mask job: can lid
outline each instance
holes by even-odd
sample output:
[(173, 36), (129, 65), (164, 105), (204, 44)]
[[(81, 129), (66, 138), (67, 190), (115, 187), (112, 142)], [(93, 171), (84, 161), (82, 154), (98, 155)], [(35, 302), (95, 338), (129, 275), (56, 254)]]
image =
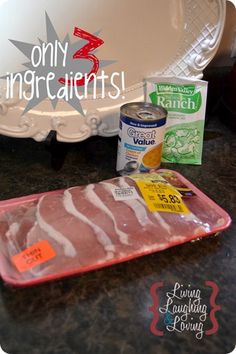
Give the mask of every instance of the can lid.
[(161, 106), (155, 105), (151, 103), (145, 102), (131, 102), (133, 103), (128, 103), (121, 106), (121, 113), (126, 116), (130, 118), (131, 118), (144, 121), (153, 121), (158, 120), (164, 118), (166, 118), (167, 114), (167, 112), (165, 108)]

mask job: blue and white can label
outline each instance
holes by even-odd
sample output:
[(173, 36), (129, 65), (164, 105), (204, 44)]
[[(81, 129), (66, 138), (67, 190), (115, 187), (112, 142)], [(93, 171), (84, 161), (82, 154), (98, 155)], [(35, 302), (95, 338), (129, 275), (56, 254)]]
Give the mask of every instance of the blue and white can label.
[(117, 164), (116, 168), (119, 173), (123, 175), (140, 172), (146, 172), (157, 169), (160, 166), (162, 149), (165, 131), (167, 112), (163, 107), (144, 102), (127, 103), (121, 107), (120, 124), (118, 143)]

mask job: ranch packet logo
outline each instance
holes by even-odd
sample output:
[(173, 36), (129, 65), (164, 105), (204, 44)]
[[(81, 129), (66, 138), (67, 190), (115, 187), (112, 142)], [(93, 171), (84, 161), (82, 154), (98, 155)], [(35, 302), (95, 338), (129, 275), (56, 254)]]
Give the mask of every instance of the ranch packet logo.
[(6, 99), (17, 98), (26, 100), (28, 102), (22, 114), (26, 113), (46, 98), (50, 100), (53, 107), (55, 109), (59, 99), (63, 99), (67, 102), (80, 113), (84, 115), (80, 100), (89, 98), (92, 99), (108, 97), (115, 100), (120, 97), (121, 93), (125, 91), (125, 79), (124, 72), (113, 72), (110, 76), (102, 69), (99, 73), (99, 69), (116, 62), (113, 60), (99, 60), (97, 52), (98, 48), (104, 44), (104, 41), (100, 38), (99, 31), (92, 34), (76, 26), (74, 27), (73, 36), (79, 40), (72, 42), (68, 33), (63, 40), (60, 40), (52, 23), (46, 12), (46, 22), (47, 42), (40, 39), (37, 45), (9, 39), (12, 44), (26, 56), (29, 61), (24, 64), (26, 70), (15, 73), (8, 72), (1, 78), (6, 80)]
[(171, 287), (166, 288), (163, 282), (157, 282), (152, 285), (150, 291), (151, 297), (152, 295), (153, 304), (149, 309), (153, 314), (153, 318), (150, 327), (152, 333), (157, 336), (163, 336), (167, 332), (175, 332), (179, 333), (188, 332), (192, 332), (197, 339), (201, 340), (205, 334), (206, 337), (217, 332), (219, 327), (215, 314), (215, 313), (222, 308), (215, 302), (219, 290), (217, 284), (212, 281), (205, 281), (206, 288), (204, 289), (196, 288), (190, 284), (184, 285), (177, 282)]
[(157, 83), (156, 86), (156, 91), (151, 92), (149, 95), (152, 103), (158, 105), (162, 106), (168, 110), (168, 111), (186, 113), (190, 114), (195, 113), (200, 109), (202, 103), (202, 99), (201, 94), (198, 90), (196, 93), (196, 89), (195, 85), (183, 85), (164, 83)]

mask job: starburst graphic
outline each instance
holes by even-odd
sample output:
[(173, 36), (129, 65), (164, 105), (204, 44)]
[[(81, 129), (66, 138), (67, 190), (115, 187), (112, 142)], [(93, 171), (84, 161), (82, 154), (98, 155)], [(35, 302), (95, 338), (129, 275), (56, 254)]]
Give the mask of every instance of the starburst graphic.
[[(21, 76), (29, 72), (33, 72), (35, 77), (43, 79), (34, 81), (33, 86), (29, 88), (28, 92), (35, 92), (29, 100), (24, 110), (23, 115), (45, 99), (49, 98), (54, 109), (56, 108), (59, 99), (57, 94), (65, 84), (75, 86), (78, 93), (81, 97), (84, 90), (83, 79), (75, 82), (72, 80), (65, 80), (65, 77), (71, 77), (78, 72), (83, 76), (92, 72), (96, 73), (99, 69), (115, 62), (114, 60), (98, 60), (95, 55), (97, 47), (104, 43), (98, 36), (100, 31), (91, 34), (75, 27), (74, 34), (82, 38), (72, 43), (68, 33), (61, 42), (56, 31), (47, 13), (45, 13), (46, 19), (46, 26), (47, 42), (38, 39), (39, 44), (32, 44), (25, 42), (14, 40), (10, 40), (12, 44), (26, 56), (30, 61), (23, 64), (27, 69), (20, 72)], [(77, 95), (70, 95), (70, 97), (62, 98), (81, 114), (84, 115), (80, 100)], [(48, 95), (48, 82), (42, 78), (46, 78), (48, 73), (52, 73), (53, 79), (50, 80), (50, 95)], [(32, 52), (37, 46), (37, 56), (38, 60), (35, 64), (36, 59), (32, 62)], [(89, 93), (93, 84), (92, 78), (87, 86)], [(84, 36), (76, 34), (76, 30), (84, 32)], [(96, 82), (98, 88), (102, 87), (102, 83)], [(66, 61), (65, 58), (65, 50), (63, 54), (63, 48), (66, 49)], [(43, 57), (40, 61), (40, 53), (43, 53)], [(92, 39), (92, 43), (89, 39), (89, 35)], [(96, 38), (98, 44), (94, 43)], [(80, 55), (85, 53), (88, 55)]]

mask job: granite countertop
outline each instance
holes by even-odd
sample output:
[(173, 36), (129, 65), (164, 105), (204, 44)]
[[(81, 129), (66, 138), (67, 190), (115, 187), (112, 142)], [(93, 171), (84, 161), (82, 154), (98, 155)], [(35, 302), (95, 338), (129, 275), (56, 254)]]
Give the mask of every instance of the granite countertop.
[[(231, 227), (217, 236), (186, 244), (108, 268), (50, 283), (23, 289), (13, 289), (0, 282), (0, 345), (7, 353), (56, 354), (76, 353), (81, 354), (198, 354), (224, 354), (232, 351), (235, 338), (236, 318), (235, 314), (236, 302), (236, 283), (235, 279), (236, 259), (235, 223)], [(0, 137), (0, 199), (4, 199), (91, 182), (95, 182), (115, 176), (115, 168), (117, 137), (109, 138), (93, 137), (81, 143), (69, 145), (65, 163), (59, 171), (52, 170), (50, 163), (50, 154), (45, 145), (29, 139), (17, 139)], [(215, 314), (219, 324), (218, 332), (197, 340), (193, 332), (165, 332), (163, 336), (154, 335), (149, 329), (153, 316), (149, 309), (152, 304), (150, 289), (155, 282), (162, 282), (170, 286), (177, 282), (185, 285), (190, 284), (202, 290), (207, 279), (213, 281), (220, 287), (216, 302), (222, 308)], [(174, 165), (165, 165), (164, 167), (177, 170), (199, 187), (220, 205), (235, 219), (236, 211), (236, 145), (235, 134), (216, 119), (211, 119), (206, 128), (204, 145), (203, 162), (202, 166)]]

